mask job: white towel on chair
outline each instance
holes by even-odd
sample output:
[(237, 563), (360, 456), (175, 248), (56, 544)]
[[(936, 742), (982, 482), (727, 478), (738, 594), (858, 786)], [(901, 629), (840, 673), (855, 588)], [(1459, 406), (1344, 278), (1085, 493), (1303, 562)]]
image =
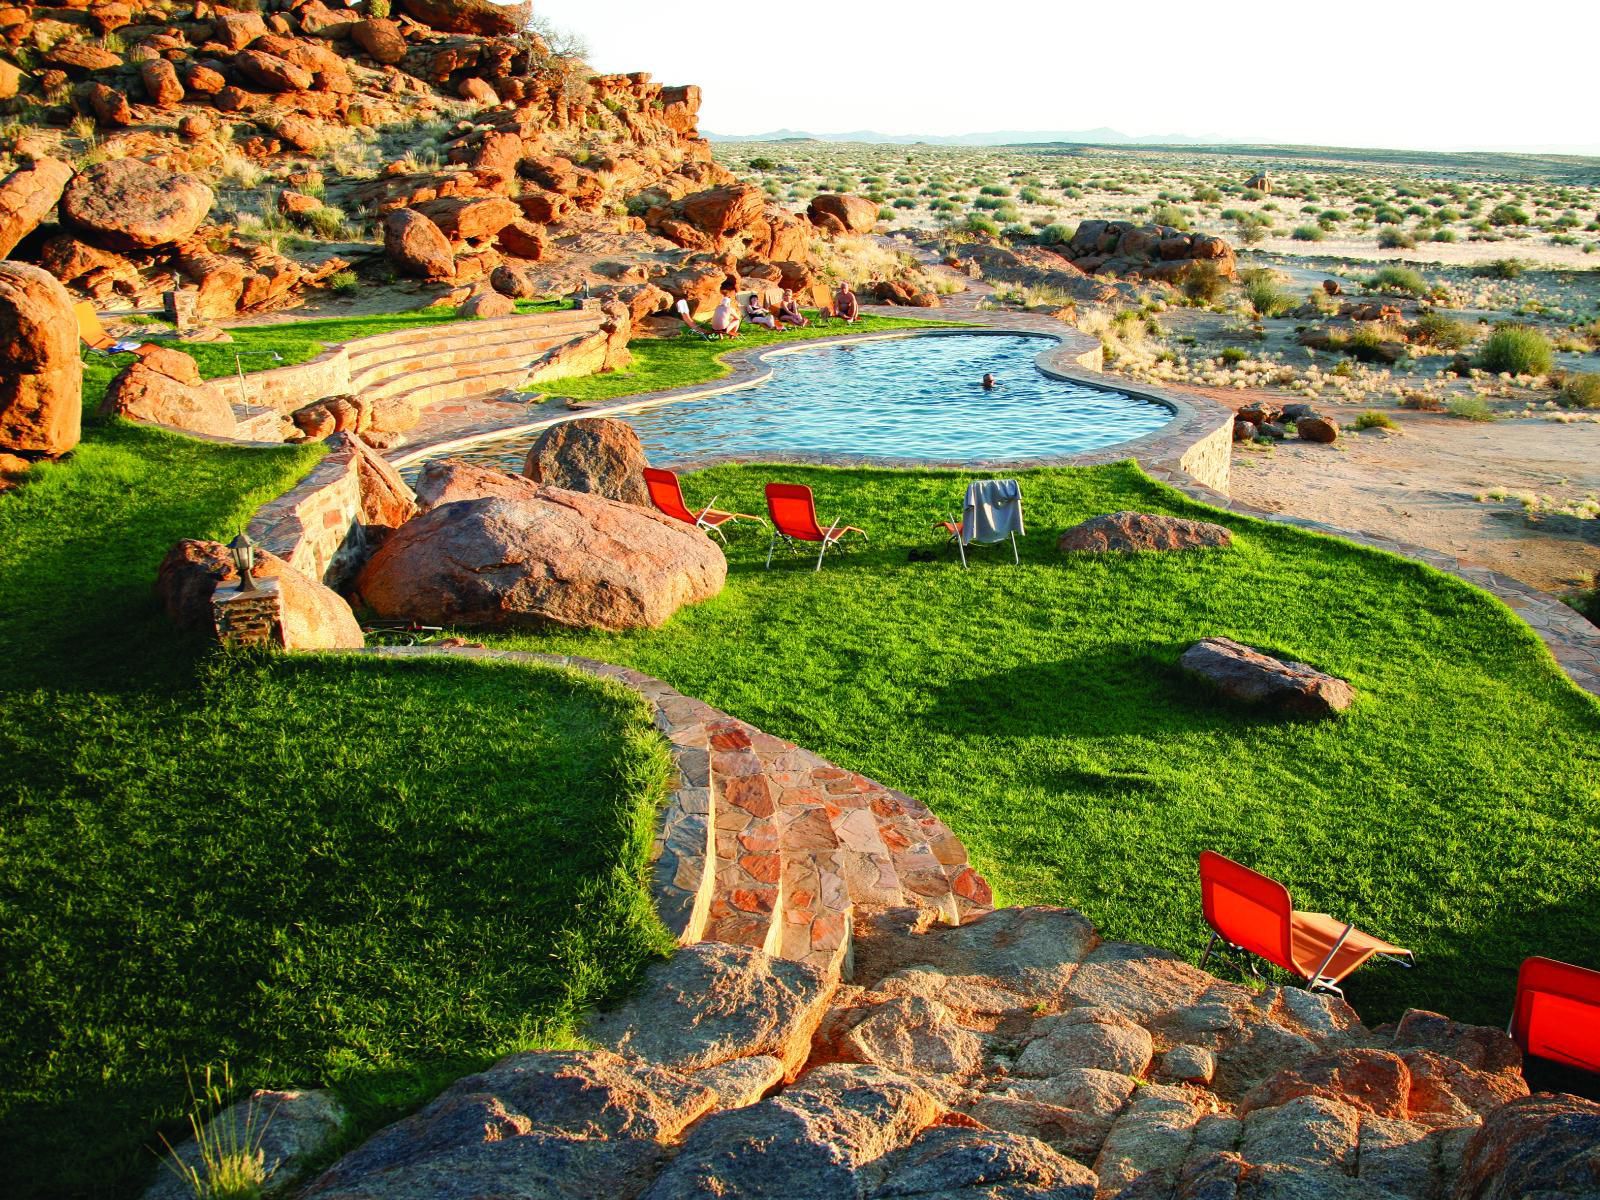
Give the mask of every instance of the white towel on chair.
[(962, 542), (983, 544), (1001, 541), (1013, 534), (1025, 535), (1019, 482), (1015, 479), (974, 481), (967, 489), (962, 521)]

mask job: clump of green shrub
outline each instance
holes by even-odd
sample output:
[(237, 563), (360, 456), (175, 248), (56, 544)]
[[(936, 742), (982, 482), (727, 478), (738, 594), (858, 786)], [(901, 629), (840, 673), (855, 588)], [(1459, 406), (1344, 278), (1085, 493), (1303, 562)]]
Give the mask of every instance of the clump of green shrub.
[(1320, 226), (1313, 224), (1297, 226), (1292, 233), (1292, 238), (1297, 241), (1318, 242), (1324, 240), (1325, 235), (1324, 231)]
[(1563, 382), (1560, 401), (1564, 406), (1588, 409), (1600, 409), (1600, 374), (1588, 373), (1571, 373)]
[(1518, 226), (1527, 225), (1530, 219), (1526, 211), (1512, 204), (1505, 203), (1496, 206), (1490, 213), (1487, 218), (1490, 225), (1495, 226), (1514, 225)]
[(1371, 290), (1385, 292), (1395, 292), (1418, 296), (1426, 295), (1429, 290), (1428, 284), (1418, 272), (1409, 268), (1394, 266), (1385, 266), (1367, 280), (1365, 286)]
[(1041, 244), (1050, 245), (1064, 244), (1070, 241), (1076, 228), (1063, 223), (1052, 223), (1041, 229), (1038, 235), (1038, 239)]
[(1226, 347), (1222, 351), (1220, 356), (1223, 362), (1230, 367), (1235, 366), (1249, 358), (1248, 352), (1240, 347)]
[(1221, 296), (1229, 283), (1211, 260), (1200, 260), (1193, 265), (1184, 278), (1181, 286), (1186, 297), (1192, 301), (1202, 303), (1213, 303)]
[(1359, 414), (1354, 421), (1354, 428), (1359, 431), (1375, 428), (1388, 429), (1398, 429), (1397, 423), (1387, 414), (1377, 410), (1368, 410)]
[(1294, 306), (1294, 298), (1278, 286), (1271, 271), (1259, 270), (1246, 273), (1242, 291), (1247, 302), (1258, 316), (1268, 318), (1281, 315)]
[(1486, 422), (1494, 420), (1494, 414), (1487, 401), (1479, 395), (1453, 396), (1447, 403), (1446, 408), (1451, 416), (1475, 422)]
[(350, 294), (359, 290), (360, 282), (356, 272), (352, 270), (342, 270), (335, 273), (328, 278), (328, 285), (335, 292), (341, 294)]
[(1392, 225), (1388, 225), (1379, 231), (1377, 242), (1379, 247), (1383, 249), (1407, 249), (1414, 248), (1416, 244), (1414, 236), (1399, 227)]
[(1435, 311), (1419, 315), (1412, 330), (1414, 340), (1446, 350), (1459, 350), (1470, 344), (1474, 336), (1473, 326)]
[(1539, 331), (1523, 325), (1502, 324), (1493, 331), (1480, 349), (1474, 365), (1489, 372), (1534, 376), (1548, 374), (1553, 362), (1553, 349), (1549, 340)]
[(1477, 276), (1508, 281), (1517, 279), (1523, 274), (1526, 268), (1524, 263), (1514, 258), (1505, 258), (1478, 264), (1472, 268), (1472, 273)]

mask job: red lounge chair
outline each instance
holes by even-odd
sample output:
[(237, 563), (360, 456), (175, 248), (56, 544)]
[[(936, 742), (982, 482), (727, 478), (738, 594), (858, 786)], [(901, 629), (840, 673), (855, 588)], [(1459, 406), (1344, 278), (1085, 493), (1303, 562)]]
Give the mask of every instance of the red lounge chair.
[(773, 552), (780, 538), (788, 542), (792, 548), (796, 542), (819, 542), (821, 546), (814, 570), (819, 570), (827, 550), (840, 543), (846, 534), (854, 532), (866, 537), (865, 531), (857, 527), (843, 525), (836, 521), (825, 529), (818, 523), (812, 491), (808, 486), (782, 483), (768, 483), (765, 488), (766, 500), (773, 527), (766, 565), (770, 568)]
[(1302, 979), (1310, 991), (1326, 991), (1343, 996), (1339, 983), (1375, 955), (1414, 967), (1413, 954), (1324, 914), (1294, 910), (1289, 892), (1282, 884), (1210, 850), (1200, 854), (1199, 864), (1204, 918), (1214, 931), (1201, 965), (1202, 969), (1219, 939), (1227, 946), (1256, 955)]
[(757, 516), (716, 510), (708, 505), (697, 512), (689, 509), (684, 500), (678, 478), (674, 472), (658, 468), (645, 467), (643, 474), (652, 503), (663, 514), (715, 535), (726, 542), (720, 526), (729, 521), (743, 519), (764, 523), (763, 519)]
[(1600, 1073), (1600, 972), (1542, 957), (1530, 957), (1523, 962), (1519, 972), (1514, 1008), (1508, 1032), (1525, 1054)]

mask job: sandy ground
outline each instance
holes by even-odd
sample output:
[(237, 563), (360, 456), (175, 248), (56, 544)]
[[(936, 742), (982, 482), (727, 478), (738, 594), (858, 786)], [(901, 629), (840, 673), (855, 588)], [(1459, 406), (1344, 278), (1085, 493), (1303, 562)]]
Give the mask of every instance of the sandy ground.
[(1589, 584), (1600, 570), (1600, 542), (1536, 527), (1525, 518), (1522, 505), (1514, 500), (1480, 502), (1474, 497), (1496, 488), (1571, 501), (1600, 491), (1600, 425), (1527, 420), (1476, 423), (1427, 414), (1395, 412), (1402, 433), (1345, 434), (1335, 448), (1290, 440), (1268, 451), (1235, 447), (1232, 495), (1257, 507), (1392, 537), (1461, 556), (1548, 591), (1564, 593)]

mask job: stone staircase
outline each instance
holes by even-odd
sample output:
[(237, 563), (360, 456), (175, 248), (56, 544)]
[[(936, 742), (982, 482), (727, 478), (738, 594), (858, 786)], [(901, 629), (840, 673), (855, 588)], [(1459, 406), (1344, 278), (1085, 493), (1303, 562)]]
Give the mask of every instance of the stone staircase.
[(421, 406), (491, 394), (518, 387), (525, 380), (530, 363), (545, 351), (599, 327), (598, 312), (574, 310), (439, 324), (378, 335), (347, 344), (351, 392), (372, 399), (413, 399)]
[(710, 941), (742, 945), (813, 966), (832, 976), (850, 976), (856, 905), (922, 908), (953, 926), (993, 908), (989, 884), (969, 865), (963, 844), (923, 803), (738, 720), (637, 671), (588, 659), (471, 648), (391, 647), (376, 651), (384, 655), (452, 654), (552, 663), (622, 682), (644, 696), (655, 709), (655, 722), (671, 743), (677, 774), (660, 822), (653, 851), (652, 890), (658, 913), (681, 946)]

